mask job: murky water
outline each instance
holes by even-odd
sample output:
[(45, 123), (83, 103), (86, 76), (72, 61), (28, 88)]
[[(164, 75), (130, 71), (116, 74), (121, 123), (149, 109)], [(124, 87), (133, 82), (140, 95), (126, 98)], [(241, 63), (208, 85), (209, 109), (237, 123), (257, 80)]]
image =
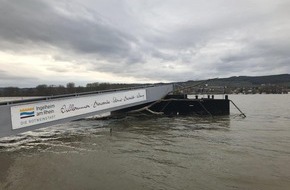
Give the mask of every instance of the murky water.
[[(229, 97), (246, 113), (247, 118), (243, 119), (237, 115), (238, 111), (233, 108), (231, 116), (213, 117), (161, 117), (151, 116), (129, 117), (111, 120), (83, 120), (51, 127), (17, 136), (0, 139), (0, 189), (45, 189), (127, 189), (213, 189), (290, 189), (290, 95), (233, 95)], [(111, 135), (110, 128), (114, 129)]]

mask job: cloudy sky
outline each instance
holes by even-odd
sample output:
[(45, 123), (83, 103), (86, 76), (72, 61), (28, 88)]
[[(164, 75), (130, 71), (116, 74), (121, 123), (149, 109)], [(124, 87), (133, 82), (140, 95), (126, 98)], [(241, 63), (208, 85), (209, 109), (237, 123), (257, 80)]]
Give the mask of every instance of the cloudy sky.
[(33, 87), (39, 84), (52, 84), (56, 85), (74, 82), (78, 85), (84, 85), (91, 82), (117, 82), (132, 83), (181, 81), (244, 75), (264, 75), (290, 73), (290, 0), (216, 0), (212, 1), (198, 0), (84, 0), (80, 1), (62, 0), (0, 0), (0, 87), (8, 86)]

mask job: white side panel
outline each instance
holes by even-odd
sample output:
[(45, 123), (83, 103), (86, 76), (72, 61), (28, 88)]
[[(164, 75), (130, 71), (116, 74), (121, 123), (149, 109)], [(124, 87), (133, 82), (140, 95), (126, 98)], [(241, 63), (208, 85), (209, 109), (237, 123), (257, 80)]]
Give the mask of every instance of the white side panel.
[(12, 129), (18, 129), (27, 127), (48, 122), (80, 115), (94, 112), (111, 108), (130, 104), (140, 102), (147, 101), (146, 92), (145, 88), (140, 90), (136, 90), (124, 92), (115, 92), (111, 94), (98, 94), (94, 96), (86, 97), (78, 97), (62, 100), (49, 101), (38, 103), (34, 103), (16, 106), (11, 106), (11, 113)]

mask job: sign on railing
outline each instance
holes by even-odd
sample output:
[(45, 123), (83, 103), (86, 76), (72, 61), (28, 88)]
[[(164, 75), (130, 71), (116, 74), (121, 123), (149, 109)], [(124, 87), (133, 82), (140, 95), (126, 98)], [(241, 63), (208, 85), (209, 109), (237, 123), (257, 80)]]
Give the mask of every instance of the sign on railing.
[(124, 92), (117, 92), (109, 94), (100, 94), (92, 96), (84, 97), (77, 97), (64, 100), (59, 100), (49, 101), (38, 103), (34, 103), (16, 106), (12, 106), (11, 109), (12, 129), (18, 129), (35, 125), (53, 121), (67, 118), (81, 115), (98, 111), (105, 110), (111, 108), (117, 107), (139, 102), (146, 101), (146, 92), (145, 88), (140, 90), (136, 90)]

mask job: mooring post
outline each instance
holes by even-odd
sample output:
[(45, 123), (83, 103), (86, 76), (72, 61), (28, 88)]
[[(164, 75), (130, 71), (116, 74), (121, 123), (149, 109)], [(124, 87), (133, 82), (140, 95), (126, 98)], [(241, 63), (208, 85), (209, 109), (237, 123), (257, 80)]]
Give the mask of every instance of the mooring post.
[(195, 98), (198, 99), (198, 95), (196, 95)]
[(212, 95), (212, 99), (214, 99), (214, 95)]
[(208, 99), (210, 99), (210, 95), (208, 95)]

